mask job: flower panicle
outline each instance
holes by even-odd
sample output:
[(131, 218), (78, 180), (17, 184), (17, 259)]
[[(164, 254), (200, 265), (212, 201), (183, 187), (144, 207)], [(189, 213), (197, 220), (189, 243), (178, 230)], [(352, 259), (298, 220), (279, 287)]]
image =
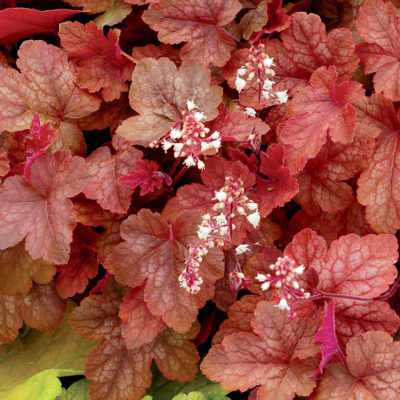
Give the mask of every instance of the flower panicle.
[[(256, 229), (260, 221), (260, 217), (257, 204), (244, 195), (244, 188), (242, 178), (226, 177), (224, 186), (220, 190), (215, 191), (214, 204), (209, 213), (203, 215), (201, 224), (198, 227), (197, 234), (199, 239), (197, 243), (189, 247), (189, 254), (185, 262), (185, 267), (179, 278), (180, 286), (190, 293), (195, 294), (199, 291), (202, 283), (202, 279), (199, 275), (200, 264), (204, 255), (208, 253), (208, 249), (215, 247), (224, 247), (226, 243), (231, 243), (232, 232), (235, 228), (233, 218), (243, 214), (247, 219)], [(244, 281), (244, 277), (241, 271), (237, 270), (232, 279), (238, 282), (235, 286), (239, 287)], [(236, 247), (236, 255), (242, 254), (250, 249), (247, 244), (243, 244)]]
[(288, 98), (287, 91), (274, 91), (274, 78), (276, 73), (273, 68), (275, 66), (274, 59), (268, 56), (265, 52), (265, 45), (261, 43), (256, 46), (252, 45), (250, 51), (247, 62), (238, 69), (235, 84), (236, 88), (239, 93), (246, 87), (248, 83), (254, 81), (259, 85), (260, 93), (259, 103), (266, 106), (268, 105), (283, 104), (287, 102)]
[(182, 111), (182, 120), (178, 121), (160, 140), (155, 141), (150, 144), (150, 148), (162, 147), (165, 152), (173, 148), (174, 158), (185, 158), (184, 165), (188, 167), (197, 166), (200, 170), (205, 168), (205, 162), (201, 159), (204, 153), (211, 154), (215, 154), (219, 149), (221, 145), (221, 137), (218, 131), (210, 133), (210, 129), (205, 126), (203, 122), (206, 118), (203, 112), (197, 111), (198, 107), (193, 100), (187, 100), (187, 111)]

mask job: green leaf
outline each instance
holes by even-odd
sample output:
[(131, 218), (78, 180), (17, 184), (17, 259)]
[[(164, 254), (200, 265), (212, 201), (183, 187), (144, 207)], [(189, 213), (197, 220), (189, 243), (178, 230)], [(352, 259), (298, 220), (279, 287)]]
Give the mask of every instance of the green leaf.
[(198, 392), (192, 392), (188, 395), (181, 393), (175, 396), (174, 397), (172, 400), (207, 400), (207, 399), (202, 393)]
[(78, 381), (73, 383), (61, 396), (56, 399), (58, 400), (90, 400), (89, 393), (89, 381), (86, 379), (82, 379)]
[[(223, 390), (219, 383), (212, 382), (203, 375), (199, 373), (196, 377), (194, 381), (184, 383), (177, 381), (170, 381), (164, 378), (161, 373), (158, 372), (154, 374), (155, 378), (153, 380), (152, 386), (148, 389), (147, 394), (142, 400), (226, 400), (230, 400), (225, 395), (229, 393), (229, 391)], [(190, 395), (186, 397), (182, 397), (183, 395)], [(199, 397), (200, 394), (204, 397)]]
[(4, 344), (0, 345), (0, 400), (53, 400), (62, 393), (61, 384), (58, 378), (60, 376), (79, 375), (83, 374), (84, 368), (89, 352), (95, 347), (97, 343), (82, 339), (79, 334), (73, 331), (68, 322), (69, 315), (75, 306), (70, 302), (63, 320), (58, 328), (50, 332), (42, 332), (32, 329), (26, 336), (17, 338), (14, 343), (8, 345)]
[(94, 21), (101, 29), (105, 26), (113, 26), (121, 22), (130, 14), (132, 10), (132, 6), (130, 4), (126, 3), (122, 0), (115, 0), (112, 6), (102, 14), (94, 19)]

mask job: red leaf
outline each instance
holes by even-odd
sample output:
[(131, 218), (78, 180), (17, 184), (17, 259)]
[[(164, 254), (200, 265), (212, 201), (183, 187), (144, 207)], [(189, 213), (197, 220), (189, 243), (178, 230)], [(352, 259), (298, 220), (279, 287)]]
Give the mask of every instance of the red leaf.
[(148, 193), (152, 193), (156, 188), (159, 189), (161, 188), (164, 182), (167, 177), (168, 176), (159, 170), (159, 163), (149, 160), (138, 160), (136, 163), (136, 168), (139, 168), (135, 171), (129, 171), (129, 174), (121, 177), (118, 180), (119, 183), (128, 186), (130, 186), (134, 189), (140, 185), (140, 195), (142, 196)]
[(179, 332), (184, 332), (189, 329), (196, 317), (198, 311), (214, 293), (213, 285), (217, 279), (223, 276), (222, 255), (220, 249), (211, 249), (204, 258), (199, 272), (204, 282), (198, 294), (193, 295), (180, 288), (178, 278), (184, 268), (186, 258), (188, 254), (188, 246), (197, 240), (197, 226), (200, 222), (200, 215), (184, 214), (172, 224), (168, 224), (159, 214), (153, 213), (146, 209), (141, 209), (137, 215), (132, 215), (121, 224), (121, 235), (125, 242), (116, 246), (106, 261), (106, 268), (113, 273), (118, 281), (131, 287), (136, 287), (140, 285), (146, 280), (144, 298), (150, 311), (153, 315), (161, 317), (166, 324)]
[(336, 353), (342, 354), (339, 344), (336, 337), (335, 326), (335, 303), (332, 299), (329, 303), (325, 302), (324, 311), (324, 316), (322, 324), (318, 330), (316, 336), (316, 340), (321, 343), (321, 353), (322, 357), (318, 368), (315, 373), (314, 377), (316, 377), (320, 374), (322, 374), (325, 367)]
[(18, 176), (8, 177), (0, 188), (0, 248), (4, 249), (15, 245), (26, 237), (26, 248), (33, 259), (41, 257), (47, 261), (62, 265), (68, 261), (73, 230), (76, 224), (76, 219), (70, 198), (81, 192), (88, 180), (87, 172), (83, 159), (79, 157), (71, 157), (68, 152), (58, 152), (54, 154), (44, 154), (38, 157), (32, 165), (30, 182), (26, 182), (24, 178)]
[(90, 279), (95, 277), (98, 271), (98, 261), (95, 257), (94, 247), (98, 240), (98, 235), (89, 228), (81, 225), (78, 225), (74, 232), (71, 247), (70, 257), (67, 264), (61, 265), (56, 268), (59, 273), (57, 280), (57, 290), (62, 298), (66, 298), (74, 296), (77, 293), (82, 293), (85, 289)]
[(400, 50), (398, 28), (399, 30), (398, 12), (391, 2), (385, 2), (381, 0), (367, 0), (361, 8), (356, 24), (359, 34), (367, 43), (363, 42), (358, 44), (357, 51), (360, 55), (361, 61), (365, 66), (365, 72), (368, 74), (375, 72), (374, 81), (374, 87), (376, 92), (382, 92), (387, 99), (394, 101), (400, 100), (400, 82), (398, 74), (398, 69), (400, 65), (398, 54)]
[(257, 190), (254, 196), (258, 204), (260, 204), (259, 211), (262, 216), (268, 216), (274, 207), (282, 206), (293, 198), (298, 191), (299, 188), (296, 179), (292, 177), (289, 168), (284, 166), (284, 148), (279, 145), (272, 145), (267, 148), (267, 153), (263, 152), (260, 153), (261, 162), (259, 172), (270, 179), (265, 179), (261, 176), (257, 176)]
[(216, 0), (204, 2), (197, 0), (186, 1), (182, 0), (163, 0), (153, 4), (143, 14), (143, 21), (158, 33), (158, 38), (162, 43), (175, 44), (187, 42), (181, 50), (181, 56), (183, 60), (192, 59), (198, 59), (205, 65), (211, 63), (216, 66), (221, 67), (229, 60), (231, 51), (235, 48), (235, 42), (223, 27), (230, 23), (241, 9), (241, 4), (236, 0)]
[(134, 64), (121, 54), (119, 43), (120, 30), (110, 29), (106, 38), (102, 30), (92, 21), (87, 24), (83, 25), (78, 22), (67, 22), (60, 25), (59, 32), (62, 47), (68, 51), (68, 58), (76, 65), (76, 81), (79, 87), (86, 89), (91, 93), (100, 91), (105, 101), (111, 101), (119, 98), (122, 92), (128, 91), (128, 86), (125, 81), (130, 80), (133, 70)]
[(311, 321), (300, 320), (288, 321), (286, 313), (266, 301), (261, 301), (257, 306), (252, 324), (255, 333), (238, 333), (225, 337), (222, 344), (214, 346), (202, 362), (200, 370), (212, 380), (219, 381), (224, 389), (244, 391), (257, 385), (261, 385), (257, 395), (261, 399), (270, 400), (279, 398), (286, 399), (291, 399), (297, 394), (301, 396), (308, 396), (316, 385), (312, 378), (314, 362), (310, 361), (318, 352), (318, 346), (315, 341), (316, 324)]
[(0, 24), (2, 28), (0, 35), (0, 44), (11, 43), (38, 33), (55, 33), (59, 23), (67, 19), (80, 12), (79, 10), (59, 9), (40, 11), (35, 9), (23, 8), (7, 8), (0, 11)]
[(310, 80), (310, 86), (297, 93), (286, 109), (286, 122), (279, 128), (279, 138), (287, 147), (287, 164), (295, 174), (302, 169), (309, 158), (315, 157), (325, 142), (328, 134), (333, 141), (345, 144), (353, 141), (355, 126), (356, 114), (352, 104), (363, 97), (364, 91), (359, 83), (349, 81), (345, 81), (338, 86), (337, 82), (337, 73), (334, 67), (322, 67), (314, 72)]
[(132, 147), (126, 150), (119, 152), (113, 155), (108, 147), (102, 146), (94, 151), (90, 156), (86, 158), (86, 162), (90, 175), (90, 181), (83, 191), (86, 197), (97, 201), (101, 207), (114, 213), (126, 213), (129, 208), (133, 191), (132, 187), (125, 186), (118, 184), (118, 179), (122, 177), (132, 169), (136, 167), (136, 162), (142, 157), (142, 152)]
[(310, 398), (313, 400), (332, 400), (365, 399), (396, 399), (399, 393), (400, 367), (400, 344), (397, 342), (392, 342), (392, 338), (388, 334), (381, 332), (367, 332), (361, 336), (355, 337), (348, 343), (346, 351), (349, 368), (339, 364), (333, 364), (328, 367), (316, 391)]
[(24, 176), (29, 182), (30, 178), (30, 168), (32, 164), (39, 155), (43, 154), (48, 147), (53, 143), (56, 138), (56, 134), (54, 130), (50, 128), (50, 124), (40, 125), (40, 119), (38, 113), (35, 113), (34, 118), (31, 125), (29, 133), (26, 138), (26, 149), (25, 151), (26, 161), (24, 169)]

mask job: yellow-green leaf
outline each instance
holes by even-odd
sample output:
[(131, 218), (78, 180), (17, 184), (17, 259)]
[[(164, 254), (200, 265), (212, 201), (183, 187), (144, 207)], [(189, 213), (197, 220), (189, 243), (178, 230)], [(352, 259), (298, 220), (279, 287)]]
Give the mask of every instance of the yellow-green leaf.
[(111, 7), (107, 9), (104, 13), (94, 19), (94, 21), (98, 26), (102, 28), (105, 26), (113, 26), (121, 22), (130, 14), (132, 10), (132, 6), (122, 0), (115, 0)]
[(61, 396), (56, 399), (58, 400), (90, 400), (89, 393), (89, 381), (86, 379), (82, 379), (78, 381), (73, 383)]
[(68, 322), (69, 315), (74, 307), (71, 301), (62, 322), (58, 328), (50, 332), (41, 332), (31, 329), (26, 336), (17, 338), (15, 342), (9, 345), (0, 345), (0, 400), (53, 400), (61, 394), (61, 385), (57, 376), (79, 375), (83, 373), (88, 354), (97, 343), (82, 339), (79, 334), (73, 331)]

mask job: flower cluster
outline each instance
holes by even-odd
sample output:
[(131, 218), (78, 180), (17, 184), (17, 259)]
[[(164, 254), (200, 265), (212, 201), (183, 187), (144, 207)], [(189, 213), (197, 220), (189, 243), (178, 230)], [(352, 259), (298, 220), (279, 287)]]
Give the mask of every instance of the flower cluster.
[(264, 44), (259, 44), (256, 46), (251, 46), (248, 60), (245, 65), (241, 66), (238, 70), (235, 82), (236, 87), (239, 93), (248, 83), (254, 81), (258, 84), (260, 96), (259, 100), (260, 104), (266, 105), (281, 104), (286, 103), (288, 99), (287, 90), (275, 92), (273, 89), (275, 82), (273, 79), (275, 75), (275, 71), (271, 68), (275, 66), (273, 58), (269, 57), (265, 52), (265, 48)]
[(298, 281), (296, 279), (297, 276), (303, 274), (305, 267), (302, 265), (296, 266), (295, 261), (285, 255), (283, 258), (279, 257), (275, 263), (270, 265), (268, 269), (272, 272), (265, 275), (258, 273), (255, 279), (261, 283), (261, 290), (266, 291), (272, 287), (276, 288), (278, 296), (280, 297), (280, 303), (276, 306), (282, 310), (289, 310), (289, 318), (294, 318), (295, 314), (292, 309), (291, 305), (295, 302), (296, 299), (301, 298), (306, 299), (310, 297), (310, 293), (301, 288)]
[(204, 113), (195, 110), (198, 108), (193, 101), (187, 101), (187, 111), (182, 111), (182, 120), (177, 122), (173, 127), (162, 139), (153, 142), (150, 146), (152, 148), (161, 146), (166, 153), (171, 148), (173, 148), (175, 158), (185, 157), (184, 163), (187, 167), (196, 166), (200, 169), (204, 168), (205, 164), (199, 157), (200, 154), (207, 152), (210, 154), (215, 153), (221, 147), (221, 139), (219, 131), (214, 131), (211, 135), (209, 128), (206, 127), (202, 121), (205, 117)]
[[(202, 257), (208, 253), (208, 249), (215, 247), (222, 247), (231, 241), (232, 231), (236, 228), (232, 221), (236, 216), (245, 215), (248, 221), (256, 228), (259, 225), (260, 217), (257, 204), (244, 195), (243, 181), (241, 178), (235, 179), (228, 175), (225, 180), (225, 184), (220, 190), (215, 192), (213, 200), (217, 200), (208, 214), (203, 215), (201, 224), (198, 227), (197, 233), (199, 240), (196, 244), (189, 247), (189, 256), (187, 257), (184, 270), (179, 277), (180, 286), (190, 293), (194, 294), (198, 292), (203, 281), (198, 273), (200, 265), (202, 261)], [(241, 245), (236, 248), (236, 254), (241, 254), (248, 250), (248, 245)], [(243, 280), (244, 277), (241, 271), (235, 271), (235, 274), (231, 276), (233, 280)]]

